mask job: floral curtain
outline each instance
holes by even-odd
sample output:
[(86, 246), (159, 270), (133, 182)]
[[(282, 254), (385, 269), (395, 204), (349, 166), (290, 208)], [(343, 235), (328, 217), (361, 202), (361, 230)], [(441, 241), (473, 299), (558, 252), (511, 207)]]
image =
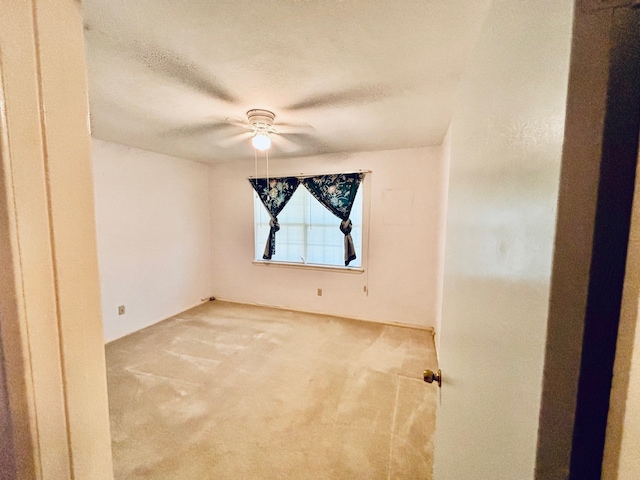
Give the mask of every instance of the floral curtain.
[(356, 258), (355, 249), (351, 235), (352, 224), (349, 218), (356, 194), (363, 177), (363, 173), (354, 173), (352, 174), (343, 174), (325, 175), (310, 177), (302, 179), (302, 183), (319, 202), (335, 215), (343, 221), (340, 224), (340, 229), (344, 236), (345, 256), (344, 254), (345, 266), (348, 266), (350, 262)]
[(280, 228), (277, 220), (277, 216), (282, 210), (288, 202), (298, 187), (300, 182), (298, 178), (294, 177), (282, 177), (280, 178), (251, 178), (249, 181), (253, 187), (271, 217), (270, 224), (270, 232), (266, 244), (263, 256), (263, 259), (270, 260), (275, 253), (275, 239), (276, 233)]

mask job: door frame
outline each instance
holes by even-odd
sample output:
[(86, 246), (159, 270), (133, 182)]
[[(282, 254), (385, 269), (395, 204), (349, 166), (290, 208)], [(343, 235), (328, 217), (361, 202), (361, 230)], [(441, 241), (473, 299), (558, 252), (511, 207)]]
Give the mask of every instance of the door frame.
[(630, 7), (631, 1), (592, 2), (588, 0), (578, 3), (575, 14), (566, 119), (552, 278), (535, 478), (539, 480), (570, 479), (601, 479), (611, 385), (615, 357), (638, 155), (638, 133), (640, 129), (640, 37), (640, 9)]
[(0, 335), (6, 399), (11, 427), (12, 448), (3, 445), (4, 452), (13, 452), (15, 464), (9, 478), (43, 480), (113, 479), (96, 239), (87, 86), (87, 72), (81, 2), (74, 0), (0, 0), (0, 68), (1, 82), (0, 227)]

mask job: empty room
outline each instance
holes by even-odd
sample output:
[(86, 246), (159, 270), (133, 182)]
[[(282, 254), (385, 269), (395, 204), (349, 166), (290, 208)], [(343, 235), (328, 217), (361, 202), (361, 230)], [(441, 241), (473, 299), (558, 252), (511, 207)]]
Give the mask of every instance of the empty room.
[[(639, 95), (625, 82), (634, 77), (636, 34), (640, 13), (630, 2), (490, 0), (473, 1), (398, 0), (150, 1), (0, 0), (0, 181), (0, 265), (2, 272), (0, 367), (0, 479), (385, 479), (468, 480), (635, 478), (635, 444), (627, 435), (635, 404), (623, 400), (632, 384), (613, 381), (612, 410), (608, 411), (618, 320), (627, 338), (633, 338), (636, 319), (621, 300), (629, 233), (634, 183), (617, 177), (613, 193), (606, 189), (608, 168), (631, 174), (637, 160)], [(594, 399), (583, 359), (599, 349), (609, 362), (605, 404), (588, 411), (586, 397)], [(615, 329), (590, 351), (589, 301), (616, 317)], [(617, 378), (630, 378), (633, 342), (623, 343)], [(608, 228), (596, 220), (624, 205), (616, 219), (626, 228)], [(598, 278), (593, 258), (612, 267)]]
[[(422, 381), (424, 369), (438, 370), (433, 333), (440, 331), (449, 168), (458, 130), (475, 121), (472, 105), (460, 106), (461, 120), (451, 128), (456, 96), (474, 95), (463, 90), (479, 88), (475, 74), (487, 80), (482, 49), (494, 48), (482, 29), (500, 28), (520, 39), (511, 6), (488, 13), (488, 3), (358, 2), (200, 2), (180, 4), (85, 2), (84, 31), (87, 50), (97, 237), (115, 478), (431, 478), (438, 386)], [(510, 262), (519, 261), (525, 281), (548, 274), (550, 251), (542, 263), (517, 251), (526, 239), (516, 239), (516, 246), (487, 247), (489, 258), (469, 262), (461, 252), (450, 267), (497, 277), (512, 274)], [(566, 6), (547, 28), (561, 42), (556, 55), (526, 60), (556, 74), (539, 87), (561, 93), (567, 78), (570, 12)], [(551, 171), (527, 173), (549, 177), (525, 186), (535, 198), (554, 177), (562, 130), (563, 95), (548, 107), (552, 131), (544, 134), (548, 155), (557, 159)], [(551, 246), (553, 217), (532, 207), (531, 226)], [(472, 241), (482, 227), (501, 230), (503, 219), (479, 219), (453, 241)], [(529, 124), (510, 124), (506, 148), (519, 149)], [(499, 168), (502, 155), (495, 155), (489, 177)], [(258, 135), (269, 138), (270, 148), (256, 144)], [(536, 419), (523, 416), (526, 428), (534, 428)], [(491, 201), (509, 196), (496, 188)], [(535, 394), (522, 407), (535, 408)], [(515, 112), (525, 122), (525, 104)], [(552, 209), (553, 195), (544, 198)]]
[[(417, 3), (397, 11), (395, 24), (389, 24), (390, 4), (236, 3), (194, 3), (177, 7), (132, 3), (124, 8), (105, 2), (86, 2), (83, 11), (89, 82), (96, 223), (114, 471), (118, 478), (430, 478), (438, 385), (424, 383), (423, 370), (438, 372), (433, 330), (441, 309), (449, 115), (456, 83), (443, 80), (459, 77), (474, 42), (482, 9), (424, 8)], [(427, 43), (434, 34), (440, 46), (455, 40), (456, 58), (443, 56), (443, 47), (412, 50), (412, 42)], [(441, 105), (442, 111), (424, 116), (426, 105)], [(260, 134), (269, 139), (270, 147), (254, 146)], [(433, 66), (439, 72), (423, 83)], [(428, 28), (416, 38), (415, 31), (425, 24)]]

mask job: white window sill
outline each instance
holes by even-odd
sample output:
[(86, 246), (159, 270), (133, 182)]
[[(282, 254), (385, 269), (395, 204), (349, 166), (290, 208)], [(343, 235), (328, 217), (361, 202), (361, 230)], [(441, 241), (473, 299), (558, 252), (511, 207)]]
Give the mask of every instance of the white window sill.
[(329, 271), (340, 273), (357, 274), (361, 274), (364, 272), (364, 268), (360, 267), (350, 267), (334, 266), (314, 264), (307, 264), (287, 262), (253, 260), (255, 261), (251, 262), (255, 265), (267, 267), (279, 267), (310, 270)]

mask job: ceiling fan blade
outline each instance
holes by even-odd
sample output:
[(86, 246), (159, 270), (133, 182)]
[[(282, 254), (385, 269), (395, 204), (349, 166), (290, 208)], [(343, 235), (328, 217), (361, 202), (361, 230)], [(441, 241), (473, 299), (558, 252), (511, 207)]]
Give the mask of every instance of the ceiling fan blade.
[(235, 103), (239, 100), (217, 81), (217, 79), (212, 75), (202, 70), (199, 66), (183, 56), (167, 50), (161, 50), (145, 43), (135, 42), (138, 50), (137, 58), (145, 63), (150, 70), (161, 75), (167, 76), (194, 90), (205, 94), (210, 97), (216, 98), (229, 103)]
[(247, 122), (246, 119), (244, 119), (240, 117), (235, 116), (225, 117), (225, 121), (230, 125), (252, 131), (254, 127)]
[(238, 99), (212, 75), (204, 70), (198, 65), (184, 56), (166, 49), (161, 49), (154, 45), (132, 38), (120, 38), (85, 23), (84, 28), (87, 39), (98, 36), (104, 37), (109, 43), (120, 51), (126, 51), (132, 48), (134, 52), (133, 58), (144, 63), (150, 71), (173, 79), (190, 88), (211, 97), (230, 103), (237, 103)]
[(234, 126), (225, 122), (204, 122), (204, 123), (189, 125), (185, 125), (168, 131), (164, 133), (171, 136), (184, 136), (191, 137), (219, 132), (231, 128), (237, 128)]
[(304, 147), (298, 144), (297, 144), (291, 140), (281, 135), (273, 135), (271, 136), (273, 144), (276, 148), (276, 151), (281, 151), (285, 153), (292, 153), (299, 152)]
[(290, 134), (303, 132), (305, 131), (309, 132), (315, 130), (315, 128), (309, 124), (304, 122), (275, 122), (273, 128), (277, 134)]
[(307, 133), (300, 132), (298, 133), (283, 133), (279, 135), (281, 137), (292, 142), (293, 143), (302, 147), (307, 147), (320, 150), (320, 151), (325, 150), (327, 146), (321, 141), (316, 137)]
[(232, 147), (241, 143), (245, 141), (248, 142), (252, 136), (252, 132), (244, 132), (238, 133), (224, 139), (220, 139), (220, 140), (216, 142), (218, 146), (226, 148)]
[(300, 101), (283, 108), (292, 111), (326, 107), (374, 102), (393, 95), (396, 93), (396, 88), (386, 84), (379, 84), (375, 85), (364, 85), (347, 89), (341, 91), (329, 92), (310, 96)]

